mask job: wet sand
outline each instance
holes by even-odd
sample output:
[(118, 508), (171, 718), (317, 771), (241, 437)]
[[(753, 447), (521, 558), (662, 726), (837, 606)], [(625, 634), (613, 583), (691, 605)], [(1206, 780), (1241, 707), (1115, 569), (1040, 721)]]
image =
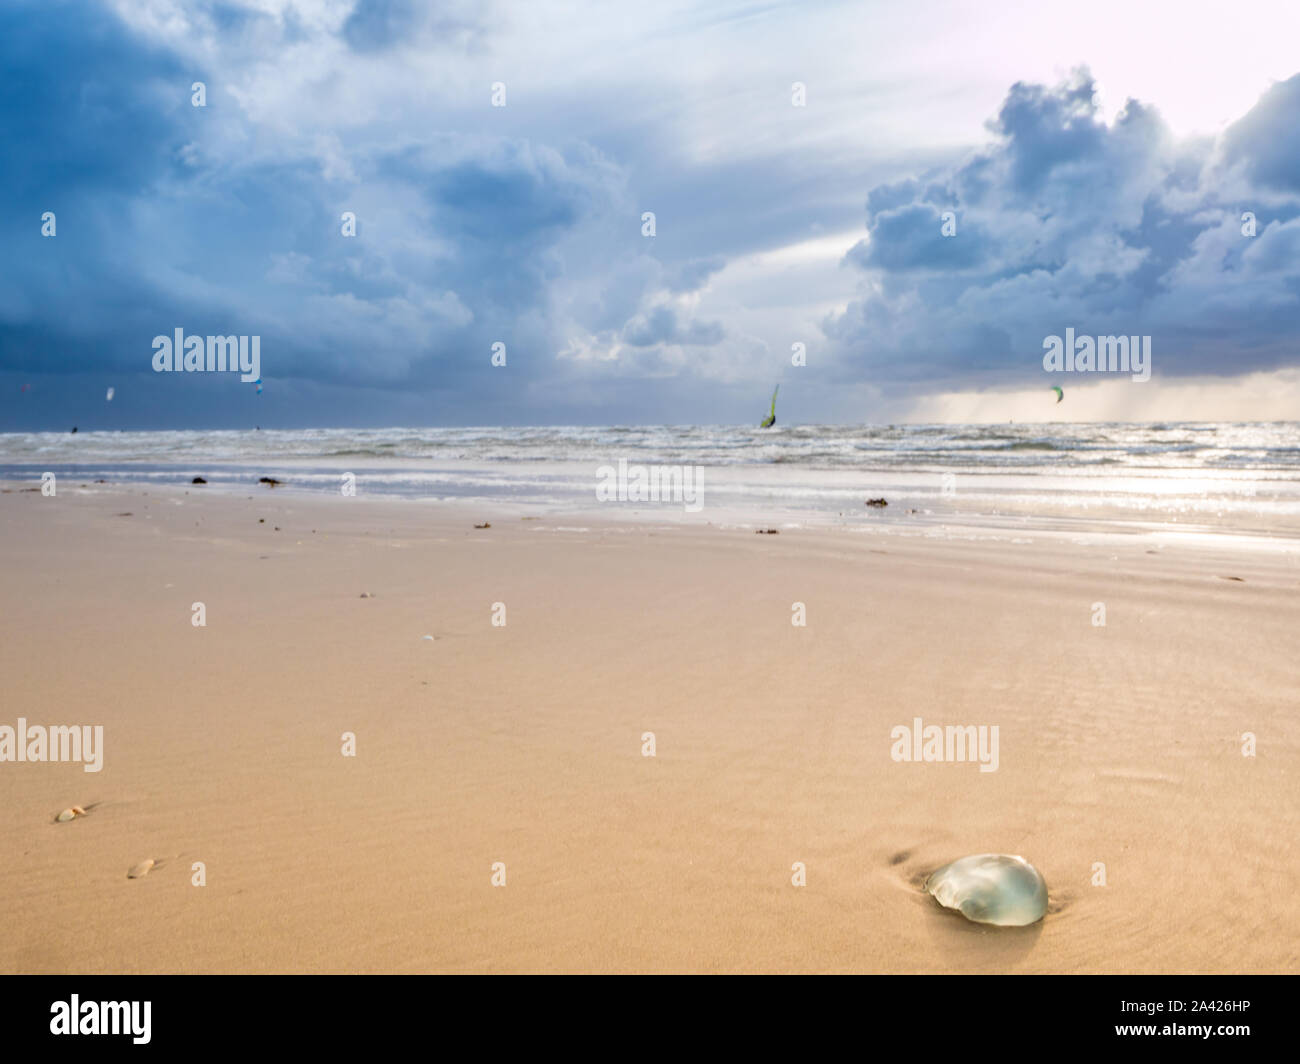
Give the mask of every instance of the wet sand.
[[(1300, 966), (1299, 878), (1300, 572), (1296, 554), (1135, 535), (1089, 545), (1066, 536), (958, 537), (783, 528), (775, 537), (740, 528), (545, 517), (468, 506), (299, 496), (275, 488), (247, 495), (61, 483), (56, 499), (4, 484), (0, 520), (6, 570), (0, 628), (5, 723), (104, 725), (103, 771), (72, 764), (0, 763), (0, 972), (1283, 972)], [(984, 929), (940, 908), (920, 887), (928, 872), (966, 853), (1020, 853), (1045, 875), (1052, 903), (1045, 921), (1025, 929)], [(998, 726), (1000, 764), (894, 762), (891, 728), (927, 724)], [(89, 811), (64, 824), (53, 817), (74, 804)], [(791, 625), (793, 603), (804, 603), (807, 626)], [(805, 864), (807, 886), (792, 886), (793, 864)], [(1256, 736), (1256, 757), (1241, 755), (1245, 732)], [(206, 627), (192, 625), (193, 603), (204, 603)]]

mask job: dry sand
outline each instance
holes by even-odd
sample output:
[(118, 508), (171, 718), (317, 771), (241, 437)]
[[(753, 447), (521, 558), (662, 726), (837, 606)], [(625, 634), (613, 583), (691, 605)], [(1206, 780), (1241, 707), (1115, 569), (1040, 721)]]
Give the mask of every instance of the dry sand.
[[(78, 764), (0, 764), (0, 972), (846, 971), (865, 972), (1279, 972), (1298, 968), (1300, 571), (1295, 556), (1201, 544), (1127, 538), (1097, 547), (1039, 535), (1022, 542), (785, 530), (778, 537), (704, 526), (671, 528), (540, 518), (413, 502), (297, 497), (278, 490), (246, 496), (61, 484), (56, 499), (14, 490), (1, 496), (3, 724), (103, 724), (104, 769), (86, 774)], [(1028, 929), (984, 929), (940, 908), (919, 887), (932, 868), (986, 850), (1022, 854), (1045, 874), (1052, 900), (1047, 919)], [(890, 730), (917, 717), (928, 723), (999, 725), (1000, 767), (892, 762)], [(342, 733), (356, 733), (357, 757), (341, 756)], [(89, 813), (58, 825), (53, 816), (75, 804)], [(1257, 735), (1258, 756), (1242, 757), (1242, 733)], [(806, 603), (807, 627), (791, 625), (793, 602)], [(807, 864), (807, 887), (790, 884), (795, 861)], [(642, 733), (654, 732), (658, 756), (642, 757)], [(207, 627), (191, 625), (192, 603), (205, 603)], [(1092, 603), (1105, 602), (1107, 626), (1092, 626)], [(506, 887), (492, 886), (493, 862), (506, 863)], [(506, 626), (490, 624), (495, 602), (506, 603)], [(193, 862), (204, 863), (206, 886), (192, 886)], [(1107, 886), (1093, 886), (1094, 862), (1105, 863)]]

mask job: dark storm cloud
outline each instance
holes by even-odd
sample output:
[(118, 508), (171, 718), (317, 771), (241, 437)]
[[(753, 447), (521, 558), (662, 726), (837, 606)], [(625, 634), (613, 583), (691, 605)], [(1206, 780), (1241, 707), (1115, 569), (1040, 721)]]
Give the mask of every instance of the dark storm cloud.
[[(717, 81), (665, 77), (681, 40), (672, 29), (644, 67), (593, 63), (605, 81), (571, 83), (542, 50), (528, 73), (497, 55), (503, 24), (491, 7), (467, 2), (297, 3), (266, 12), (232, 0), (162, 5), (126, 23), (101, 3), (11, 3), (0, 7), (0, 202), (0, 384), (37, 379), (43, 417), (89, 424), (82, 397), (103, 405), (102, 383), (119, 387), (111, 411), (121, 424), (241, 424), (271, 413), (289, 423), (715, 421), (754, 416), (787, 366), (791, 341), (807, 341), (811, 357), (801, 390), (782, 388), (803, 418), (837, 407), (861, 417), (864, 389), (908, 398), (958, 386), (1038, 381), (1042, 336), (1064, 330), (1154, 334), (1157, 374), (1240, 372), (1294, 362), (1300, 225), (1299, 77), (1275, 87), (1221, 136), (1176, 140), (1152, 107), (1133, 102), (1109, 124), (1097, 113), (1086, 74), (1056, 86), (1015, 83), (984, 129), (971, 121), (972, 150), (856, 144), (838, 133), (847, 107), (828, 118), (789, 108), (786, 74), (766, 85), (751, 55)], [(152, 337), (179, 326), (192, 333), (261, 335), (265, 395), (228, 381), (166, 379), (149, 371)], [(556, 27), (585, 56), (635, 54), (611, 25)], [(507, 109), (489, 107), (489, 85), (514, 74)], [(777, 6), (743, 23), (782, 33)], [(0, 398), (5, 428), (32, 415)], [(491, 368), (491, 344), (508, 345), (508, 372)], [(207, 83), (208, 107), (190, 106), (191, 82)], [(41, 212), (57, 213), (58, 237), (41, 237)], [(865, 88), (851, 102), (865, 111), (885, 106)], [(1258, 236), (1241, 236), (1241, 212), (1256, 213)], [(866, 203), (864, 241), (845, 236)], [(658, 215), (654, 239), (639, 232), (644, 210)], [(356, 213), (357, 236), (340, 233), (346, 211)], [(958, 232), (940, 232), (950, 210)]]
[[(540, 374), (560, 378), (578, 369), (553, 362), (575, 331), (637, 334), (639, 347), (717, 343), (720, 328), (672, 310), (673, 328), (647, 324), (653, 294), (677, 285), (640, 239), (620, 168), (580, 141), (559, 147), (506, 136), (434, 131), (402, 147), (379, 140), (345, 149), (348, 175), (300, 149), (240, 154), (258, 131), (236, 106), (220, 71), (209, 71), (142, 42), (112, 15), (94, 7), (54, 4), (36, 18), (27, 6), (0, 10), (0, 55), (10, 76), (0, 82), (0, 129), (11, 161), (0, 174), (6, 244), (14, 251), (0, 267), (0, 374), (148, 374), (154, 337), (180, 327), (192, 334), (260, 335), (268, 392), (292, 378), (348, 387), (425, 388), (456, 410), (491, 420)], [(195, 10), (214, 41), (279, 30), (273, 21), (219, 4)], [(509, 346), (511, 374), (483, 379), (493, 342)], [(455, 10), (420, 10), (421, 25), (450, 27)], [(190, 84), (208, 82), (209, 107), (191, 107)], [(342, 212), (358, 213), (357, 237), (341, 236)], [(718, 267), (717, 260), (686, 269), (694, 285)], [(57, 215), (57, 236), (41, 236), (41, 212)], [(401, 5), (382, 15), (383, 26), (401, 26)], [(157, 391), (160, 380), (145, 375), (135, 390)], [(240, 405), (239, 388), (212, 381)]]

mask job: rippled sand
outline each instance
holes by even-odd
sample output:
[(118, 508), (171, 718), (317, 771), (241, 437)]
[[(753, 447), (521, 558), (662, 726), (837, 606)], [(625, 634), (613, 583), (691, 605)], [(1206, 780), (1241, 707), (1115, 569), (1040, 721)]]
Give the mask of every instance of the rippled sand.
[[(1300, 735), (1295, 677), (1300, 581), (1296, 553), (1233, 549), (1218, 540), (1122, 536), (1089, 544), (1027, 531), (1011, 539), (907, 535), (904, 521), (878, 533), (639, 525), (401, 502), (100, 486), (98, 495), (61, 483), (56, 500), (21, 492), (0, 495), (0, 530), (6, 563), (0, 646), (6, 696), (0, 719), (104, 725), (104, 770), (91, 775), (76, 765), (0, 764), (0, 969), (7, 972), (520, 971), (940, 971), (1089, 972), (1280, 971), (1296, 969)], [(988, 852), (1020, 853), (1043, 873), (1051, 892), (1048, 916), (1028, 928), (983, 928), (939, 907), (921, 888), (928, 874), (957, 856)], [(1000, 767), (891, 761), (891, 727), (925, 723), (999, 726)], [(93, 814), (57, 824), (59, 811), (94, 804)], [(123, 874), (150, 855), (159, 862), (139, 879)], [(191, 625), (193, 603), (205, 603), (207, 627)], [(344, 732), (355, 734), (357, 757), (341, 756)], [(1256, 735), (1257, 756), (1241, 756), (1244, 732)], [(805, 604), (807, 627), (791, 625), (793, 603)], [(492, 626), (494, 603), (505, 603), (507, 625)]]

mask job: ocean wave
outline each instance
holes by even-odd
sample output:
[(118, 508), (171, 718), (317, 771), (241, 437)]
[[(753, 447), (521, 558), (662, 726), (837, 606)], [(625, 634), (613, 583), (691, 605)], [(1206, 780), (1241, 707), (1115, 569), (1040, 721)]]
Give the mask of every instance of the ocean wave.
[(611, 461), (621, 457), (640, 463), (799, 467), (812, 469), (971, 470), (1010, 468), (1026, 474), (1091, 467), (1104, 458), (1108, 463), (1137, 470), (1246, 470), (1300, 474), (1300, 423), (1164, 423), (1144, 425), (1109, 422), (1100, 424), (782, 426), (767, 432), (748, 426), (589, 426), (339, 429), (44, 433), (0, 433), (0, 462), (90, 464), (112, 467), (140, 463), (238, 463), (264, 466), (280, 461), (341, 463), (490, 464)]

